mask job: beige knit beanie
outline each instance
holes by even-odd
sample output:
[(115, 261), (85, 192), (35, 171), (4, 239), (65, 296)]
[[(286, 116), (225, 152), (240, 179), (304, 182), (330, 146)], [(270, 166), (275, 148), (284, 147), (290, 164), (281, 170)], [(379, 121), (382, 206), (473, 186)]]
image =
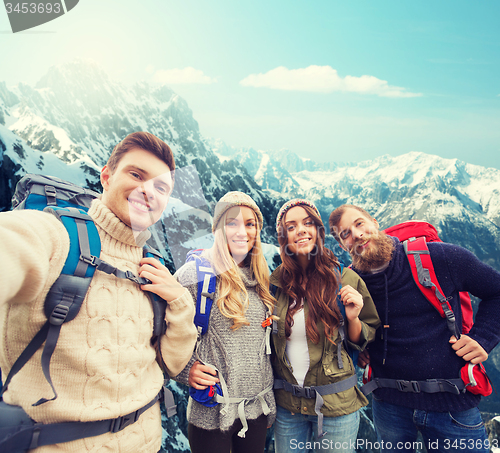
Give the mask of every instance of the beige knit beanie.
[(259, 208), (252, 198), (246, 194), (238, 191), (233, 191), (227, 193), (220, 199), (216, 205), (214, 212), (212, 228), (212, 232), (215, 232), (219, 222), (226, 211), (235, 206), (246, 206), (250, 208), (255, 212), (259, 226), (259, 230), (261, 230), (263, 226), (263, 217)]
[(306, 205), (314, 209), (319, 217), (321, 217), (319, 212), (316, 206), (310, 201), (304, 199), (296, 198), (298, 199), (293, 199), (283, 204), (278, 213), (276, 221), (276, 230), (279, 231), (279, 226), (282, 219), (285, 215), (289, 209), (293, 208), (293, 207)]

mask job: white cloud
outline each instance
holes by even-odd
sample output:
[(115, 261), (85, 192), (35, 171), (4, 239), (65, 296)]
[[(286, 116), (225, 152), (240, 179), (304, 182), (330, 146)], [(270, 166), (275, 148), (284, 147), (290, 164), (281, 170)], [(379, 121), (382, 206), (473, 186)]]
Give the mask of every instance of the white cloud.
[(369, 75), (364, 75), (360, 77), (352, 76), (347, 75), (343, 78), (338, 75), (337, 71), (329, 66), (322, 66), (312, 65), (306, 68), (295, 69), (289, 70), (288, 68), (281, 66), (271, 70), (264, 74), (252, 74), (240, 81), (241, 86), (263, 87), (282, 90), (327, 93), (338, 91), (345, 92), (351, 92), (375, 95), (383, 97), (418, 97), (423, 95), (420, 93), (415, 93), (407, 92), (405, 88), (389, 85), (388, 82)]
[(177, 84), (209, 84), (216, 83), (217, 80), (203, 74), (203, 71), (191, 67), (187, 67), (183, 69), (179, 69), (157, 70), (153, 75), (153, 81), (158, 83), (170, 85)]
[(154, 66), (151, 64), (150, 64), (146, 67), (146, 71), (148, 74), (152, 74), (154, 71)]

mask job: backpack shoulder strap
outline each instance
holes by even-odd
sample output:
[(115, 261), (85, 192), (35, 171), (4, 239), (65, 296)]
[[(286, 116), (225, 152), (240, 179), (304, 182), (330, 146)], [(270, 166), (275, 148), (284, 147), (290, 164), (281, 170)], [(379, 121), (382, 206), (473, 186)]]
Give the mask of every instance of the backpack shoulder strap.
[(345, 318), (345, 308), (340, 298), (340, 291), (342, 287), (342, 275), (344, 267), (344, 263), (343, 262), (339, 262), (340, 268), (339, 286), (338, 290), (337, 301), (338, 305), (343, 317)]
[[(269, 291), (272, 297), (276, 299), (276, 295), (278, 287), (274, 284), (270, 284), (269, 287)], [(278, 332), (278, 323), (277, 319), (273, 319), (272, 324), (272, 334), (277, 336)], [(277, 317), (278, 315), (278, 307), (276, 303), (274, 305), (273, 315)]]
[(458, 338), (460, 338), (460, 332), (456, 325), (455, 316), (451, 307), (440, 286), (435, 273), (425, 237), (419, 237), (417, 238), (411, 238), (403, 242), (403, 246), (408, 259), (413, 277), (416, 284), (424, 296), (436, 309), (442, 317), (446, 319), (450, 332)]
[[(163, 335), (166, 332), (167, 328), (165, 317), (167, 303), (163, 298), (151, 292), (149, 294), (152, 305), (154, 318), (153, 319), (153, 334), (152, 343), (159, 341), (159, 336)], [(174, 397), (172, 392), (166, 385), (170, 379), (170, 377), (161, 352), (161, 347), (157, 346), (158, 360), (162, 361), (161, 365), (164, 375), (165, 384), (163, 388), (164, 404), (168, 419), (177, 413)], [(162, 255), (156, 250), (147, 244), (143, 248), (143, 256), (158, 259), (164, 266), (166, 263)]]
[(194, 319), (194, 322), (198, 330), (198, 336), (205, 334), (208, 329), (210, 313), (214, 300), (216, 285), (216, 276), (209, 261), (199, 255), (193, 255), (196, 265), (198, 285), (197, 292), (196, 311)]
[(50, 374), (50, 361), (56, 346), (62, 324), (75, 318), (79, 311), (95, 271), (94, 267), (82, 260), (81, 256), (99, 256), (101, 245), (97, 229), (93, 221), (85, 210), (69, 207), (65, 208), (53, 207), (52, 211), (57, 214), (67, 231), (70, 239), (70, 249), (61, 273), (50, 289), (45, 300), (44, 309), (47, 321), (13, 365), (2, 389), (2, 395), (6, 390), (12, 378), (27, 362), (40, 347), (45, 342), (41, 360), (42, 368), (45, 378), (50, 385), (54, 395), (51, 399), (41, 398), (34, 406), (39, 405), (57, 398), (57, 393), (52, 382)]
[(186, 258), (186, 263), (194, 260), (196, 267), (198, 285), (197, 290), (196, 313), (195, 312), (194, 322), (198, 330), (198, 342), (200, 341), (201, 335), (205, 334), (208, 329), (209, 319), (211, 309), (214, 299), (216, 287), (216, 277), (211, 264), (202, 254), (205, 251), (202, 249), (196, 249), (188, 252)]
[[(151, 297), (151, 299), (154, 317), (153, 326), (153, 336), (157, 336), (161, 335), (165, 333), (167, 328), (165, 318), (165, 314), (167, 303), (164, 299), (153, 293), (148, 293)], [(143, 247), (143, 257), (149, 257), (154, 258), (161, 262), (165, 266), (165, 261), (162, 255), (156, 250), (147, 244)]]

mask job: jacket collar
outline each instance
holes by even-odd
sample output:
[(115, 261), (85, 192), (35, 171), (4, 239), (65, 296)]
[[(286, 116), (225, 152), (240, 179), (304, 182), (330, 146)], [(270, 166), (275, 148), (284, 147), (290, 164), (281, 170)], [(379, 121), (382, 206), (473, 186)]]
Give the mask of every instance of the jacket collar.
[(272, 273), (270, 277), (270, 284), (274, 285), (279, 288), (281, 289), (280, 278), (281, 271), (282, 265), (280, 264)]

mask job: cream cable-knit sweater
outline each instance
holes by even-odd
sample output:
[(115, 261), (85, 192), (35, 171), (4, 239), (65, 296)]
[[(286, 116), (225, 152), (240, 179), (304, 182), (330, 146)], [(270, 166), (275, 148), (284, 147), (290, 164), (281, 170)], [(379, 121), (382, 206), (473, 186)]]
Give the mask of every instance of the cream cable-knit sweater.
[[(63, 326), (51, 363), (51, 375), (58, 395), (57, 399), (37, 407), (31, 407), (40, 397), (51, 398), (53, 394), (43, 375), (40, 364), (41, 348), (12, 380), (4, 398), (7, 403), (22, 406), (35, 421), (47, 423), (70, 421), (87, 421), (114, 418), (137, 410), (152, 400), (162, 387), (163, 375), (150, 342), (153, 328), (153, 312), (149, 298), (135, 283), (97, 271), (77, 317)], [(25, 210), (0, 214), (0, 367), (5, 378), (14, 362), (46, 320), (43, 310), (45, 296), (62, 269), (69, 249), (69, 236), (59, 220), (47, 213)], [(109, 433), (100, 436), (36, 449), (37, 453), (56, 452), (157, 452), (161, 446), (161, 423), (159, 402), (142, 415), (138, 421), (117, 434)], [(150, 235), (146, 230), (134, 239), (132, 230), (123, 223), (99, 200), (94, 200), (89, 213), (97, 225), (102, 245), (101, 258), (122, 270), (129, 270), (137, 274), (143, 246)], [(172, 376), (178, 374), (190, 359), (196, 339), (196, 330), (193, 323), (194, 301), (187, 290), (182, 296), (168, 304), (166, 312), (167, 332), (161, 339), (162, 355)]]

